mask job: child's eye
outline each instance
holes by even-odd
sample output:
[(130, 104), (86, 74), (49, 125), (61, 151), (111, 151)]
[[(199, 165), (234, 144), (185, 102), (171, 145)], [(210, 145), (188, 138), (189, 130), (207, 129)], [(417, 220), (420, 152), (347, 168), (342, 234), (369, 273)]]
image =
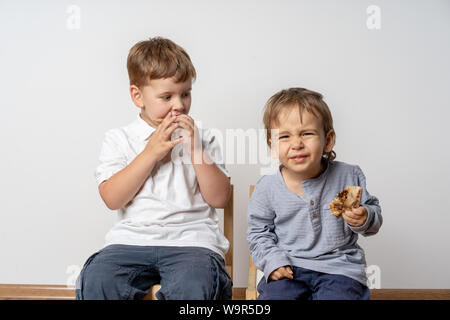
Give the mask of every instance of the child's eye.
[(286, 135), (282, 136), (280, 136), (279, 139), (284, 139), (289, 137)]
[(312, 135), (315, 133), (310, 132), (307, 132), (303, 133), (303, 135)]
[(170, 100), (171, 96), (169, 94), (168, 96), (164, 96), (163, 99), (168, 100)]
[(185, 98), (190, 96), (190, 92), (187, 92), (182, 95), (184, 98)]

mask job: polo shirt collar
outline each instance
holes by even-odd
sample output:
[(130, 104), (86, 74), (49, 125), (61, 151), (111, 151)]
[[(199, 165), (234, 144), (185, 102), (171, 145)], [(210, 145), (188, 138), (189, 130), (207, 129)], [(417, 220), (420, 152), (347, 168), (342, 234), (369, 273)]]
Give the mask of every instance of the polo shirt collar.
[(133, 131), (137, 140), (143, 141), (148, 140), (150, 136), (155, 130), (155, 128), (151, 127), (146, 121), (141, 118), (140, 114), (138, 114), (137, 119), (133, 122), (132, 127)]
[[(325, 169), (319, 176), (314, 178), (308, 179), (302, 181), (302, 186), (311, 184), (320, 183), (325, 179), (328, 174), (329, 169), (330, 165), (329, 163), (325, 162), (326, 167), (325, 168)], [(284, 165), (280, 164), (278, 170), (277, 169), (277, 174), (279, 181), (285, 184), (284, 179), (281, 173), (281, 170), (283, 166)]]

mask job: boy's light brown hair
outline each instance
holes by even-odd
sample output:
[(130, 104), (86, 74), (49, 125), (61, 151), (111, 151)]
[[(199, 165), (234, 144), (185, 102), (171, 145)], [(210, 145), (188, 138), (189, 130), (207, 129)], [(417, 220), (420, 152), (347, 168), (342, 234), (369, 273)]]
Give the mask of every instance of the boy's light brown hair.
[[(332, 129), (334, 132), (332, 115), (327, 104), (323, 100), (323, 96), (319, 93), (303, 88), (289, 88), (278, 92), (271, 97), (266, 104), (264, 110), (263, 122), (266, 130), (267, 143), (270, 148), (271, 130), (275, 126), (279, 125), (278, 121), (279, 121), (278, 117), (281, 111), (285, 108), (289, 108), (293, 106), (299, 106), (300, 121), (302, 121), (302, 112), (306, 110), (322, 120), (323, 127), (325, 135)], [(323, 156), (327, 162), (331, 162), (336, 158), (336, 154), (333, 150), (330, 152), (326, 152)]]
[(127, 60), (127, 67), (130, 83), (130, 85), (134, 85), (140, 88), (148, 83), (149, 80), (165, 78), (176, 76), (176, 82), (183, 82), (189, 79), (195, 80), (196, 76), (196, 72), (189, 56), (184, 49), (172, 41), (161, 37), (154, 37), (137, 43), (130, 49)]

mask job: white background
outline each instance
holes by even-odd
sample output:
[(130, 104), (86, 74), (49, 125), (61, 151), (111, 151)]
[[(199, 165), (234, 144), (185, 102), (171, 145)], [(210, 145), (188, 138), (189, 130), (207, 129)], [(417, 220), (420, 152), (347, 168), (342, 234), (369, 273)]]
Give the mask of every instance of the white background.
[[(93, 175), (104, 135), (108, 129), (126, 125), (135, 119), (138, 111), (129, 97), (126, 57), (132, 45), (153, 35), (171, 38), (187, 50), (198, 72), (198, 78), (193, 87), (192, 116), (202, 121), (203, 126), (221, 129), (262, 129), (262, 107), (269, 97), (280, 89), (297, 86), (322, 92), (333, 114), (337, 136), (337, 160), (360, 165), (366, 175), (368, 191), (380, 199), (385, 224), (376, 236), (359, 240), (366, 252), (367, 262), (381, 267), (381, 288), (450, 288), (450, 199), (449, 144), (448, 140), (450, 72), (450, 1), (358, 1), (37, 1), (0, 1), (0, 188), (1, 210), (0, 235), (0, 283), (28, 283), (65, 284), (73, 275), (66, 269), (72, 265), (81, 267), (89, 255), (103, 247), (104, 236), (116, 219), (114, 212), (108, 210), (99, 196)], [(247, 287), (248, 245), (246, 240), (248, 187), (259, 179), (261, 166), (257, 164), (229, 164), (229, 168), (235, 188), (235, 287)], [(369, 30), (365, 24), (369, 16), (365, 11), (371, 4), (381, 8), (381, 30)], [(72, 3), (81, 9), (80, 29), (72, 30), (66, 26), (70, 15), (66, 10)]]

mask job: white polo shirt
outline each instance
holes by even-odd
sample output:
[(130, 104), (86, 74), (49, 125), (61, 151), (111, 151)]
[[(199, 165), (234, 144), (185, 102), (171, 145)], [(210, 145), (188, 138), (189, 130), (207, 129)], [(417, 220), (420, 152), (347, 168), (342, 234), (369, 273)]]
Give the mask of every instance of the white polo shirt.
[[(183, 149), (181, 142), (172, 153), (172, 160), (165, 163), (158, 162), (150, 175), (132, 201), (118, 211), (118, 221), (105, 236), (105, 247), (112, 244), (142, 245), (149, 246), (195, 246), (208, 248), (218, 253), (224, 257), (229, 247), (229, 243), (220, 230), (218, 224), (218, 216), (216, 210), (203, 200), (197, 180), (193, 165), (181, 160), (189, 158)], [(150, 136), (155, 130), (138, 115), (137, 119), (127, 126), (110, 130), (106, 133), (99, 159), (100, 163), (95, 172), (97, 186), (125, 167), (139, 154), (144, 150)], [(198, 128), (203, 146), (217, 166), (229, 177), (222, 160), (221, 146), (210, 130)]]

